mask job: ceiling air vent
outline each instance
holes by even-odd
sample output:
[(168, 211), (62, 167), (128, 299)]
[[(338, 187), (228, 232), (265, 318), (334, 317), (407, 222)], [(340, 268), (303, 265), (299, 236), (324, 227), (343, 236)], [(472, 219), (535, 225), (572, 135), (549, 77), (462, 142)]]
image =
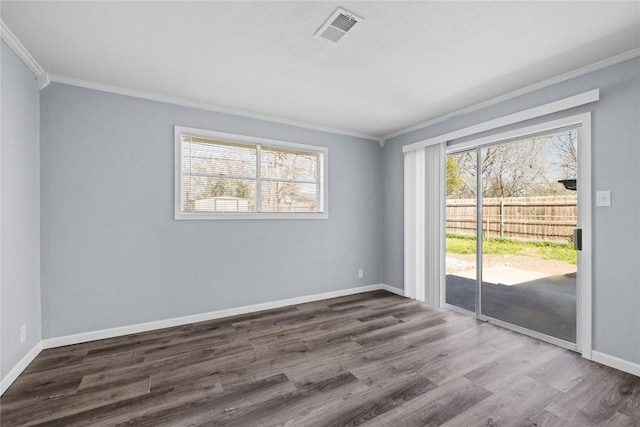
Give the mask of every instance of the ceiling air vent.
[(330, 41), (336, 43), (359, 22), (363, 19), (339, 7), (320, 28), (315, 34), (315, 37)]

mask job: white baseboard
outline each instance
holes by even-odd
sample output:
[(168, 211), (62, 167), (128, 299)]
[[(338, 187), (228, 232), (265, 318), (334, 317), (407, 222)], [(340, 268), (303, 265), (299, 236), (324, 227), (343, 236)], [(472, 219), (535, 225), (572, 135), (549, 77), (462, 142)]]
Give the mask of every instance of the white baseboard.
[(603, 353), (596, 351), (592, 351), (592, 361), (629, 373), (640, 377), (640, 364), (635, 363), (622, 359)]
[(113, 328), (41, 340), (1, 381), (1, 390), (0, 395), (6, 391), (9, 387), (43, 349), (53, 348), (131, 334), (145, 332), (164, 328), (177, 326), (266, 310), (350, 295), (379, 290), (385, 290), (395, 294), (404, 296), (404, 290), (383, 284), (376, 284), (287, 299), (227, 309), (193, 315)]
[(113, 328), (52, 338), (43, 340), (43, 345), (45, 349), (58, 347), (131, 334), (144, 332), (227, 317), (283, 307), (360, 293), (378, 290), (387, 290), (394, 293), (400, 293), (399, 289), (381, 284), (370, 285), (287, 299), (221, 310), (193, 315)]
[[(384, 290), (404, 297), (404, 290), (384, 284), (371, 285), (275, 301), (192, 315), (158, 321), (101, 330), (47, 339), (41, 341), (33, 347), (31, 351), (21, 359), (7, 375), (1, 380), (0, 387), (1, 396), (43, 349), (75, 344), (165, 328), (227, 317), (322, 300), (378, 290)], [(591, 360), (640, 377), (640, 364), (633, 363), (601, 352), (593, 351)]]
[(381, 284), (380, 286), (382, 290), (383, 290), (399, 295), (404, 297), (405, 295), (405, 293), (403, 289), (396, 288), (396, 287), (384, 284)]
[(0, 382), (0, 395), (4, 394), (4, 393), (18, 377), (43, 349), (43, 343), (44, 342), (40, 341), (22, 358)]

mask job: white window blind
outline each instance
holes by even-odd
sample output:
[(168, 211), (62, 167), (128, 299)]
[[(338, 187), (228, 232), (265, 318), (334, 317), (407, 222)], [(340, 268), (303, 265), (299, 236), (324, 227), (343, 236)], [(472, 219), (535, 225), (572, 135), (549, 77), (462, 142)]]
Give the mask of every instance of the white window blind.
[(296, 217), (301, 217), (305, 214), (326, 218), (326, 148), (295, 144), (200, 130), (176, 127), (176, 189), (180, 199), (176, 201), (176, 219), (233, 218), (262, 217), (268, 214), (275, 218), (291, 217), (283, 214), (292, 214)]

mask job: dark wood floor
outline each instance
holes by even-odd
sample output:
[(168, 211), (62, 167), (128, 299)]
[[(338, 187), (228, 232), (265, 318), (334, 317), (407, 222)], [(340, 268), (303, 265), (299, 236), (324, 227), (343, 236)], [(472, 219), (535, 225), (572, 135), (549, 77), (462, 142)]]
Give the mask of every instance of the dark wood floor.
[(1, 398), (1, 426), (35, 425), (146, 426), (218, 425), (233, 426), (350, 426), (362, 424), (376, 426), (640, 426), (640, 378), (587, 361), (575, 353), (448, 311), (431, 309), (414, 301), (381, 291), (310, 303), (257, 313), (43, 351)]

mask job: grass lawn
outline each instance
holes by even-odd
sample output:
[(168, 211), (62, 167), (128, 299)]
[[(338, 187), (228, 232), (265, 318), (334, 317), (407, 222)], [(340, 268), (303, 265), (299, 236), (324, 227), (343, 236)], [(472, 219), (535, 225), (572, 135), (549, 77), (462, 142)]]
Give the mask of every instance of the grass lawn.
[[(522, 241), (510, 239), (492, 238), (483, 241), (483, 254), (514, 255), (529, 256), (544, 259), (550, 259), (568, 262), (575, 265), (577, 261), (577, 253), (572, 244), (568, 243), (560, 243), (541, 241)], [(452, 234), (446, 234), (446, 251), (450, 253), (465, 254), (472, 254), (476, 252), (476, 238), (473, 236), (467, 236)]]

